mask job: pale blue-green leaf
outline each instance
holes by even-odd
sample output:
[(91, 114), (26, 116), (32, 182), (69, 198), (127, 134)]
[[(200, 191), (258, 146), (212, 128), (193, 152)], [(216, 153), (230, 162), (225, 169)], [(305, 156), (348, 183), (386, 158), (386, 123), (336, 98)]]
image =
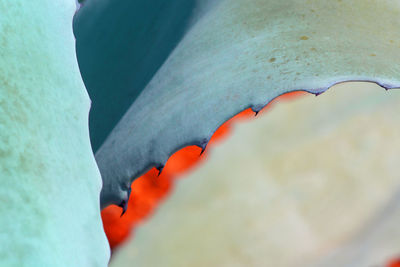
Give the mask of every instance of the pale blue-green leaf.
[(388, 89), (400, 86), (400, 2), (395, 0), (363, 0), (341, 1), (319, 0), (216, 0), (207, 3), (186, 35), (120, 121), (97, 152), (96, 157), (104, 182), (101, 198), (103, 207), (113, 203), (119, 204), (126, 199), (131, 182), (152, 166), (161, 168), (173, 152), (187, 145), (197, 145), (204, 148), (214, 131), (225, 121), (242, 110), (250, 107), (257, 112), (274, 98), (286, 92), (303, 90), (318, 94), (323, 92), (333, 84), (343, 81), (354, 80), (373, 81)]
[(101, 178), (91, 149), (88, 130), (88, 116), (90, 102), (79, 72), (74, 46), (75, 41), (72, 31), (72, 20), (76, 7), (74, 1), (66, 0), (45, 0), (37, 1), (15, 0), (0, 0), (0, 213), (0, 266), (106, 266), (110, 255), (108, 243), (101, 223), (99, 203), (99, 196), (101, 188)]

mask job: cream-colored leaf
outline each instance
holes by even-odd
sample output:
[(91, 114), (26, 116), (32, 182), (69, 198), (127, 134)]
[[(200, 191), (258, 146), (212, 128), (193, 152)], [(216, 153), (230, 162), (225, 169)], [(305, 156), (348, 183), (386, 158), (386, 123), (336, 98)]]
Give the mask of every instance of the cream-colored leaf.
[(178, 181), (174, 192), (145, 225), (137, 229), (129, 243), (116, 252), (111, 263), (111, 267), (136, 266), (219, 266), (274, 266), (278, 267), (341, 266), (380, 266), (400, 252), (400, 230), (398, 226), (400, 210), (399, 196), (400, 182), (398, 163), (400, 147), (400, 107), (400, 91), (387, 93), (375, 85), (364, 83), (339, 85), (318, 97), (306, 96), (290, 102), (277, 103), (272, 109), (253, 121), (235, 125), (231, 138), (209, 151), (209, 159), (205, 164), (183, 179)]

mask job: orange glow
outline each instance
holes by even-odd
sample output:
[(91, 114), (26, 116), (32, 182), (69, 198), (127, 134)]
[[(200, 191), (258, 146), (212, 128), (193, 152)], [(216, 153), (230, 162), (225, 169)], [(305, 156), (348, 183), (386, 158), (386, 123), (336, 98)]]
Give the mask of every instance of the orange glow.
[[(169, 159), (160, 176), (158, 176), (158, 171), (154, 168), (133, 182), (131, 195), (126, 213), (121, 217), (121, 208), (116, 206), (110, 206), (102, 211), (102, 218), (105, 231), (112, 250), (126, 240), (138, 225), (152, 214), (163, 200), (171, 191), (175, 180), (181, 175), (200, 163), (207, 157), (207, 150), (216, 143), (223, 140), (228, 136), (233, 123), (242, 120), (248, 120), (255, 117), (255, 113), (249, 108), (235, 116), (223, 124), (213, 135), (209, 143), (205, 152), (200, 157), (201, 148), (196, 146), (191, 146), (183, 148), (172, 155)], [(285, 94), (279, 97), (279, 100), (290, 100), (307, 93), (300, 91)], [(264, 113), (275, 103), (277, 98), (266, 106), (260, 113)], [(388, 267), (397, 267), (397, 265), (391, 265)]]
[(387, 266), (388, 267), (400, 267), (400, 258), (395, 260), (394, 260), (388, 263)]

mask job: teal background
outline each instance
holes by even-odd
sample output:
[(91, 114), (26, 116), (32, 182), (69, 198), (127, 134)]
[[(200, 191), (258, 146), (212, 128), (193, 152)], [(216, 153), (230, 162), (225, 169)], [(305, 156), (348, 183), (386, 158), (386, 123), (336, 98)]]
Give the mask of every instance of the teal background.
[(135, 1), (131, 0), (115, 1), (109, 1), (87, 0), (74, 17), (74, 32), (76, 39), (77, 56), (81, 73), (92, 102), (89, 123), (92, 148), (96, 151), (132, 103), (137, 97), (183, 36), (193, 12), (195, 4), (195, 0), (171, 0)]

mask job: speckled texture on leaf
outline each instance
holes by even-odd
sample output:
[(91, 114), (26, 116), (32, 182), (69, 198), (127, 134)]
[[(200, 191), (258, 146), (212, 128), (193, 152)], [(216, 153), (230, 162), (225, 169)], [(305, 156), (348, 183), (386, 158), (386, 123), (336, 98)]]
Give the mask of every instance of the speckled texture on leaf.
[(374, 81), (387, 88), (400, 86), (400, 2), (396, 0), (364, 0), (342, 1), (318, 0), (219, 0), (211, 1), (199, 18), (141, 94), (132, 105), (98, 151), (96, 157), (104, 182), (102, 193), (102, 207), (112, 203), (118, 203), (128, 195), (126, 191), (133, 179), (151, 167), (164, 165), (170, 155), (181, 147), (193, 144), (204, 147), (214, 131), (225, 121), (237, 113), (249, 107), (257, 112), (272, 99), (288, 91), (299, 90), (320, 93), (337, 82), (349, 80), (367, 80)]
[(106, 266), (110, 255), (109, 248), (101, 223), (99, 203), (99, 196), (101, 188), (101, 178), (91, 149), (88, 130), (88, 117), (90, 102), (79, 72), (74, 46), (75, 42), (72, 30), (72, 19), (77, 7), (73, 0), (43, 0), (37, 1), (15, 0), (0, 0), (0, 266), (14, 267), (29, 266)]

